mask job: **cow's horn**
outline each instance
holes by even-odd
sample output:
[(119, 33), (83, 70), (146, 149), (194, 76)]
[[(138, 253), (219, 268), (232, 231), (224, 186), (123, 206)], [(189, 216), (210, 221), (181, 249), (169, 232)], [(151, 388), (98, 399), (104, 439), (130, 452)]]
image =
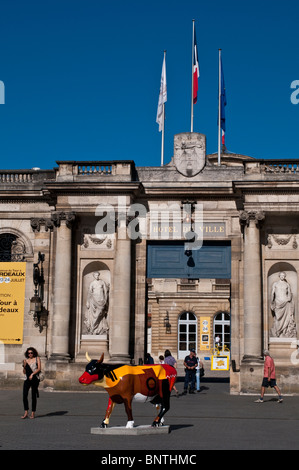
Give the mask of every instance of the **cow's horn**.
[(104, 353), (103, 352), (99, 360), (98, 361), (99, 364), (103, 362), (104, 357)]
[(86, 352), (86, 355), (85, 355), (88, 362), (90, 362), (91, 361), (91, 357), (90, 359), (88, 352)]

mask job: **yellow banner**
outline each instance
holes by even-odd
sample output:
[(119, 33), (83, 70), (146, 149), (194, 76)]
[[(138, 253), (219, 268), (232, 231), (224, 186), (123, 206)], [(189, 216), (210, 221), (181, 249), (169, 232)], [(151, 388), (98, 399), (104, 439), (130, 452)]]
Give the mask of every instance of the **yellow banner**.
[(25, 298), (26, 262), (8, 262), (6, 263), (0, 263), (0, 342), (7, 344), (22, 344), (23, 340), (24, 305)]
[(210, 350), (210, 317), (200, 317), (200, 350), (206, 351)]

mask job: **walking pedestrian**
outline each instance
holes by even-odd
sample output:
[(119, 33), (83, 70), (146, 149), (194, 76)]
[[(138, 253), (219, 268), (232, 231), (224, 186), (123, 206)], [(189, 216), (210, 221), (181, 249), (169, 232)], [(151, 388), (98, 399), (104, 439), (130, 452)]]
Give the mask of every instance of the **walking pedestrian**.
[(184, 363), (185, 369), (184, 394), (186, 394), (188, 389), (189, 383), (190, 383), (189, 393), (195, 393), (195, 388), (196, 370), (198, 363), (195, 350), (192, 348), (189, 355), (185, 357)]
[[(170, 351), (171, 350), (165, 350), (164, 357), (164, 363), (170, 365), (176, 369), (177, 365), (177, 363), (175, 359), (172, 355)], [(173, 389), (175, 392), (177, 397), (179, 394), (179, 393), (174, 384)]]
[(274, 361), (270, 354), (268, 350), (265, 350), (264, 353), (265, 358), (264, 367), (264, 374), (261, 389), (261, 393), (260, 398), (255, 402), (259, 403), (263, 403), (265, 389), (269, 387), (274, 388), (278, 395), (278, 403), (282, 403), (283, 399), (279, 387), (277, 386), (276, 379), (275, 366)]
[(23, 387), (23, 402), (25, 411), (22, 419), (27, 418), (29, 409), (28, 396), (31, 387), (32, 403), (32, 412), (30, 418), (33, 419), (35, 415), (37, 403), (37, 399), (39, 395), (38, 391), (39, 381), (39, 374), (41, 370), (41, 361), (35, 348), (30, 347), (26, 350), (25, 355), (25, 359), (23, 362), (23, 372), (26, 376)]
[(196, 378), (196, 386), (197, 392), (200, 392), (200, 380), (204, 375), (204, 366), (202, 362), (199, 357), (197, 357), (197, 361)]

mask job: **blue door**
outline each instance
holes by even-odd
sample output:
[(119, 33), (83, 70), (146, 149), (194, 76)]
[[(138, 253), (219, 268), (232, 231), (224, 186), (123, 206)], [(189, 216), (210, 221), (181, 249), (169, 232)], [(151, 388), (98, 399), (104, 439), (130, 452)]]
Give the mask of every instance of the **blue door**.
[(231, 279), (231, 246), (229, 241), (209, 241), (203, 242), (202, 248), (195, 250), (185, 250), (185, 246), (184, 242), (171, 242), (149, 242), (147, 253), (147, 278), (183, 278), (198, 279), (202, 278), (223, 279)]

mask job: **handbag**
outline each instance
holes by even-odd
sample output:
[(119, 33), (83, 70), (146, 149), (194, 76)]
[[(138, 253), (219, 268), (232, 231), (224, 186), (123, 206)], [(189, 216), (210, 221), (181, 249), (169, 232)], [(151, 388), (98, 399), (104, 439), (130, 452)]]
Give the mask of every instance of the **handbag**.
[(205, 374), (205, 372), (203, 368), (201, 368), (200, 371), (200, 377), (203, 377)]
[[(45, 379), (43, 378), (45, 378), (43, 373), (42, 372), (41, 370), (37, 375), (37, 377), (40, 383), (41, 382)], [(36, 360), (36, 366), (37, 364), (37, 358)]]
[(38, 375), (38, 378), (41, 383), (44, 379), (45, 378), (43, 373), (41, 371)]

